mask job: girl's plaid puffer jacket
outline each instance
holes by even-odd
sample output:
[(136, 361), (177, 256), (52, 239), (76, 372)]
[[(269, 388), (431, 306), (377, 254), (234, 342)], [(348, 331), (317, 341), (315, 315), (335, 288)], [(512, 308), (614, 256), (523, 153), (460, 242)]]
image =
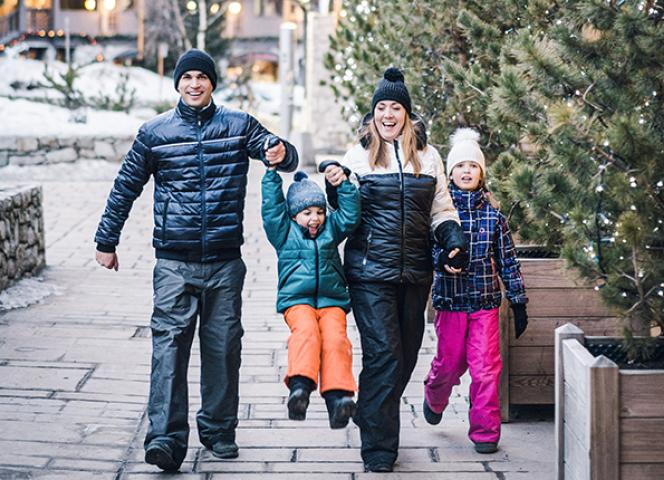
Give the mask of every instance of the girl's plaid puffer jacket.
[(433, 251), (433, 261), (435, 268), (432, 296), (433, 306), (437, 310), (474, 312), (483, 309), (491, 309), (500, 306), (502, 295), (499, 280), (499, 275), (506, 288), (506, 296), (512, 304), (527, 303), (524, 285), (509, 228), (505, 217), (484, 198), (485, 190), (463, 191), (450, 182), (449, 190), (459, 214), (469, 250), (470, 261), (468, 267), (459, 274), (450, 274), (438, 268), (440, 254), (447, 254), (434, 242)]

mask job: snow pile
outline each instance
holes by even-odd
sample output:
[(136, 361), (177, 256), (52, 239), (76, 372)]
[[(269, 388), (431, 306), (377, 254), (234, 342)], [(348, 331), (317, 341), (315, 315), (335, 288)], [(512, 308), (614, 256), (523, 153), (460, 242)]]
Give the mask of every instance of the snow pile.
[(45, 281), (40, 277), (34, 277), (21, 280), (14, 285), (0, 292), (0, 312), (18, 308), (23, 308), (41, 301), (52, 294), (61, 295), (63, 291), (61, 287)]
[(64, 137), (93, 135), (102, 136), (122, 136), (133, 137), (137, 132), (144, 119), (120, 112), (87, 109), (87, 123), (69, 123), (70, 111), (64, 108), (49, 104), (24, 100), (11, 100), (0, 97), (0, 136), (50, 136)]
[[(88, 100), (105, 96), (117, 97), (117, 91), (121, 82), (125, 82), (128, 91), (135, 91), (137, 105), (146, 106), (165, 103), (175, 103), (179, 97), (173, 86), (173, 79), (169, 77), (161, 77), (152, 71), (139, 67), (127, 67), (105, 62), (95, 62), (81, 68), (73, 84)], [(54, 61), (46, 63), (35, 60), (18, 58), (0, 57), (0, 68), (4, 75), (0, 79), (0, 95), (16, 98), (51, 99), (59, 99), (63, 96), (54, 90), (44, 87), (48, 83), (44, 77), (45, 67), (58, 81), (67, 70), (67, 66), (64, 62)]]
[[(126, 87), (126, 93), (134, 91), (135, 105), (129, 114), (85, 107), (84, 112), (87, 116), (87, 123), (72, 123), (70, 111), (52, 104), (62, 101), (62, 94), (50, 88), (45, 88), (46, 81), (44, 77), (45, 65), (55, 78), (67, 71), (66, 63), (52, 60), (46, 64), (42, 61), (5, 56), (0, 59), (0, 136), (33, 136), (39, 131), (39, 135), (63, 137), (93, 135), (103, 136), (108, 135), (134, 136), (142, 123), (156, 115), (156, 107), (163, 109), (176, 104), (179, 97), (173, 86), (173, 78), (161, 77), (152, 71), (139, 67), (126, 67), (107, 62), (93, 63), (83, 66), (74, 82), (74, 87), (83, 93), (86, 100), (93, 103), (103, 98), (118, 100), (122, 86)], [(276, 124), (280, 106), (280, 85), (273, 83), (251, 82), (250, 86), (255, 100), (251, 113), (265, 123)], [(214, 95), (215, 103), (238, 109), (238, 103), (234, 98), (235, 92), (229, 88), (217, 90)], [(296, 85), (293, 99), (296, 112), (302, 109), (304, 102), (304, 89)]]

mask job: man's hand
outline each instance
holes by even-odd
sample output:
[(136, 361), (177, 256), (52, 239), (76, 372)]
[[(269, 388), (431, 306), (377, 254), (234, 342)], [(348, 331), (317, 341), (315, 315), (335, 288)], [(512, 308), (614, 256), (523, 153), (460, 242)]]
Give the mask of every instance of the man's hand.
[[(265, 148), (265, 159), (271, 167), (275, 166), (281, 163), (285, 159), (286, 153), (286, 148), (284, 144), (280, 141), (279, 143), (269, 148)], [(266, 147), (269, 140), (270, 139), (266, 139)]]
[(101, 252), (97, 249), (96, 252), (95, 257), (98, 264), (108, 269), (113, 269), (118, 272), (119, 264), (117, 255), (115, 252), (111, 253)]
[(325, 177), (328, 182), (334, 187), (339, 186), (343, 181), (347, 179), (347, 177), (344, 171), (340, 166), (334, 165), (329, 165), (325, 170)]

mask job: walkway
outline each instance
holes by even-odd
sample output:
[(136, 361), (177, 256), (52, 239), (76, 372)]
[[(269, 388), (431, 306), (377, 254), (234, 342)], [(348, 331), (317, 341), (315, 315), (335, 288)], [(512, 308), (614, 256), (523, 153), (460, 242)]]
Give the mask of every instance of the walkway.
[[(196, 431), (192, 431), (190, 449), (179, 475), (159, 474), (155, 467), (143, 463), (142, 441), (145, 433), (150, 353), (151, 276), (153, 263), (151, 201), (151, 184), (136, 204), (122, 236), (119, 272), (107, 271), (96, 265), (92, 240), (116, 166), (103, 165), (71, 166), (7, 173), (0, 170), (1, 179), (20, 178), (35, 180), (40, 172), (57, 179), (43, 181), (48, 265), (43, 280), (59, 287), (61, 293), (29, 308), (0, 313), (0, 479), (133, 480), (171, 477), (180, 479), (305, 480), (360, 480), (369, 478), (463, 480), (545, 480), (553, 478), (553, 424), (549, 421), (505, 424), (499, 453), (481, 456), (475, 452), (467, 439), (467, 383), (457, 390), (440, 426), (431, 427), (421, 418), (422, 382), (436, 344), (432, 327), (428, 326), (416, 370), (403, 398), (401, 448), (395, 474), (364, 474), (359, 453), (359, 431), (353, 424), (345, 430), (329, 430), (324, 403), (314, 394), (306, 422), (288, 421), (285, 404), (287, 390), (281, 380), (285, 371), (287, 330), (281, 317), (275, 313), (276, 258), (259, 224), (261, 164), (253, 162), (249, 181), (243, 254), (248, 270), (244, 293), (244, 342), (241, 374), (240, 423), (238, 431), (239, 458), (230, 462), (215, 459), (198, 443)], [(190, 370), (191, 424), (198, 405), (199, 355), (195, 346)], [(349, 333), (354, 346), (356, 374), (360, 364), (360, 342), (351, 318)]]

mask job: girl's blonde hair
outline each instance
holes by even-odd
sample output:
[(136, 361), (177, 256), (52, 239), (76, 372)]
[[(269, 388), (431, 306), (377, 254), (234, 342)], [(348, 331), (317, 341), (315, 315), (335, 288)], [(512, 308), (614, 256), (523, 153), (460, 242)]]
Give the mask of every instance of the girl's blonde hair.
[[(373, 171), (378, 165), (385, 168), (389, 166), (385, 142), (382, 140), (375, 124), (373, 116), (364, 124), (359, 133), (360, 138), (367, 151), (368, 149), (369, 165)], [(403, 138), (402, 147), (405, 157), (404, 165), (412, 164), (415, 175), (419, 175), (422, 168), (422, 164), (418, 152), (418, 145), (416, 132), (413, 122), (407, 114), (402, 131)]]

